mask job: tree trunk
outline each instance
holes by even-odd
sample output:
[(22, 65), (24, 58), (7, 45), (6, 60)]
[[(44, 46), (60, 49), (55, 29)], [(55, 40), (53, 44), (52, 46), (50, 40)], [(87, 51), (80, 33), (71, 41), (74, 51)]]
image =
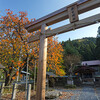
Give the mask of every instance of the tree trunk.
[(10, 76), (8, 76), (7, 78), (6, 76), (5, 82), (5, 86), (10, 85)]
[(70, 73), (69, 77), (68, 82), (69, 85), (73, 85), (73, 80), (72, 76), (73, 74), (72, 65), (71, 63), (71, 67), (69, 71)]

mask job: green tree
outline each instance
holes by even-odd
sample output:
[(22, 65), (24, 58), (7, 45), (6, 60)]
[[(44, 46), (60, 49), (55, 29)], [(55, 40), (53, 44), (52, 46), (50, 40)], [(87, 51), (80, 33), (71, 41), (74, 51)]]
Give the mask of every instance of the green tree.
[(73, 46), (73, 44), (71, 40), (70, 39), (64, 43), (63, 41), (62, 43), (64, 50), (64, 55), (79, 55), (79, 54), (78, 50), (74, 47), (76, 46)]
[[(66, 66), (65, 69), (66, 69), (66, 73), (69, 73), (69, 70), (72, 64), (70, 64), (69, 63), (69, 57), (71, 62), (72, 63), (74, 63), (73, 66), (77, 65), (75, 64), (81, 61), (80, 60), (85, 60), (83, 61), (90, 60), (95, 60), (96, 58), (95, 54), (95, 50), (96, 44), (95, 45), (96, 41), (96, 38), (89, 37), (89, 38), (78, 39), (76, 40), (71, 41), (70, 38), (68, 41), (62, 42), (62, 43), (64, 50), (64, 66)], [(72, 58), (76, 58), (73, 56), (77, 56), (75, 57), (80, 59), (78, 60), (76, 59), (75, 63), (73, 60), (75, 60)]]
[(65, 67), (66, 73), (72, 75), (74, 69), (76, 64), (79, 63), (81, 58), (79, 53), (77, 49), (76, 50), (74, 45), (73, 47), (73, 44), (71, 40), (69, 38), (69, 40), (64, 43), (65, 42), (62, 43), (64, 50), (64, 63), (63, 63)]
[(96, 52), (96, 58), (100, 60), (100, 27), (99, 25), (98, 32), (96, 40), (96, 50), (95, 48)]

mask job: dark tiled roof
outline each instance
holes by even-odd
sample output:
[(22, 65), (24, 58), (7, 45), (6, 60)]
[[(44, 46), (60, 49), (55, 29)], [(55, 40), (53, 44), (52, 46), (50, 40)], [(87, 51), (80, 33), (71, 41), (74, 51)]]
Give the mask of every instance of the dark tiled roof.
[(46, 75), (54, 77), (57, 77), (57, 75), (52, 72), (46, 72)]
[(96, 70), (90, 67), (86, 66), (82, 66), (78, 68), (73, 72), (83, 73), (88, 72), (95, 72)]

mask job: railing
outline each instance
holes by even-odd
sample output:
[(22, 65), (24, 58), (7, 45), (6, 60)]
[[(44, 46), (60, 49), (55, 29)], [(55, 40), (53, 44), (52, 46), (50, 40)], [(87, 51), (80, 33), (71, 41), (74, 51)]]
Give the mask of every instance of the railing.
[(26, 84), (16, 84), (16, 83), (12, 85), (8, 86), (5, 86), (5, 83), (2, 83), (1, 87), (0, 91), (1, 89), (0, 94), (0, 99), (7, 100), (15, 100), (13, 99), (21, 100), (25, 100), (23, 99), (27, 100), (31, 100), (30, 99), (31, 95), (30, 97), (31, 91), (31, 84), (28, 84), (27, 88), (26, 89)]
[(13, 85), (7, 86), (5, 86), (5, 83), (2, 83), (1, 87), (0, 91), (1, 89), (0, 94), (0, 99), (4, 99), (8, 98), (12, 99), (11, 98), (13, 87)]

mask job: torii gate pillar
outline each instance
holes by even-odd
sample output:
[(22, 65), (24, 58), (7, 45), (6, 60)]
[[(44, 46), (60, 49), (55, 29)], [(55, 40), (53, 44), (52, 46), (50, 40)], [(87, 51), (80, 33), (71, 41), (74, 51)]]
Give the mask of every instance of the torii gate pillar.
[(39, 63), (37, 77), (37, 85), (36, 96), (36, 100), (45, 100), (45, 93), (46, 79), (46, 69), (47, 55), (47, 39), (45, 35), (45, 30), (47, 30), (47, 27), (44, 23), (41, 28), (40, 40), (39, 55)]

